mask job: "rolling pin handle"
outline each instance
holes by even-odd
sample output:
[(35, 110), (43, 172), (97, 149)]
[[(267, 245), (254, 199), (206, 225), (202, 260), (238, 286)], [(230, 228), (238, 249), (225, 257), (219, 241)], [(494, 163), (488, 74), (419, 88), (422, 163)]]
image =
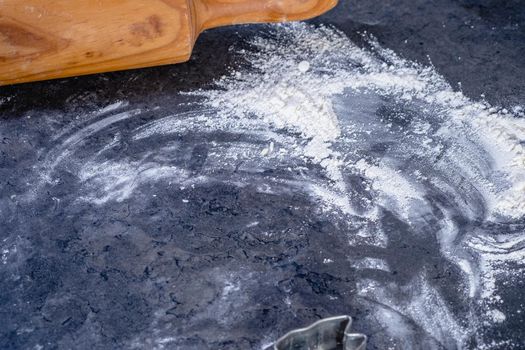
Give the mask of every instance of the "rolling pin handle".
[(337, 4), (338, 0), (189, 0), (193, 3), (196, 34), (208, 29), (227, 25), (236, 24), (267, 22), (277, 22), (303, 20), (315, 17), (331, 9)]

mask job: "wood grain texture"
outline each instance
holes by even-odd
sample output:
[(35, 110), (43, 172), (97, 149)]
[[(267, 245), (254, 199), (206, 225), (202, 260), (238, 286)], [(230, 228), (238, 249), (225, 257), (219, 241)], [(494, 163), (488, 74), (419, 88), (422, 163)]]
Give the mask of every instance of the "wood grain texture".
[(190, 56), (194, 38), (190, 17), (191, 13), (186, 0), (167, 1), (159, 0), (138, 1), (132, 0), (4, 0), (0, 5), (0, 84), (5, 84), (78, 75), (186, 61)]
[(336, 0), (105, 0), (0, 0), (0, 85), (112, 71), (183, 62), (189, 59), (196, 38), (201, 31), (215, 27), (239, 23), (270, 22), (305, 19), (316, 16), (335, 6)]
[(195, 11), (195, 26), (198, 33), (204, 30), (217, 27), (229, 25), (246, 23), (279, 22), (292, 21), (309, 19), (323, 14), (337, 5), (338, 0), (193, 0)]

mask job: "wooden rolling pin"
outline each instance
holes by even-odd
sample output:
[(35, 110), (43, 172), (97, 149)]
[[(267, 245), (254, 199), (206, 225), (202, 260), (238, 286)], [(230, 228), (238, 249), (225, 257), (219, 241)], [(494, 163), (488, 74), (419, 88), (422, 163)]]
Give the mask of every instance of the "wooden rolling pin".
[(189, 59), (195, 41), (199, 34), (206, 29), (233, 24), (263, 22), (275, 22), (308, 19), (324, 13), (336, 5), (337, 0), (0, 0), (0, 85), (10, 84), (143, 67), (183, 62)]

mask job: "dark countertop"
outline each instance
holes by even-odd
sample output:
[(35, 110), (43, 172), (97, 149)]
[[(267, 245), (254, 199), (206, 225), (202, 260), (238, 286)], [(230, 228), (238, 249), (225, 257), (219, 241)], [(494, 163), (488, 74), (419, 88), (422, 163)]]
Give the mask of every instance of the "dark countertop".
[[(209, 142), (227, 143), (248, 136), (220, 133), (209, 135), (194, 133), (135, 141), (134, 130), (158, 119), (192, 110), (194, 100), (178, 92), (210, 87), (216, 79), (243, 63), (233, 45), (246, 45), (243, 41), (272, 30), (270, 26), (249, 25), (208, 31), (198, 39), (191, 61), (185, 64), (20, 85), (0, 88), (0, 255), (0, 349), (108, 348), (257, 349), (291, 329), (301, 327), (321, 318), (346, 313), (356, 318), (355, 329), (369, 335), (371, 349), (452, 348), (458, 346), (445, 329), (439, 337), (410, 317), (412, 311), (389, 314), (385, 304), (384, 317), (400, 317), (390, 324), (401, 323), (397, 340), (380, 319), (375, 302), (356, 296), (362, 277), (374, 279), (385, 285), (404, 286), (397, 291), (410, 300), (410, 283), (420, 270), (429, 271), (433, 285), (443, 298), (442, 307), (451, 311), (460, 326), (484, 307), (464, 295), (465, 286), (461, 271), (442, 255), (437, 237), (442, 217), (436, 214), (416, 233), (404, 221), (387, 210), (381, 213), (381, 224), (389, 239), (386, 249), (349, 244), (346, 233), (358, 232), (354, 223), (316, 212), (316, 202), (302, 191), (284, 191), (278, 195), (258, 190), (256, 183), (279, 179), (279, 169), (269, 166), (263, 175), (248, 175), (247, 185), (239, 186), (237, 172), (226, 170), (207, 181), (183, 185), (167, 181), (125, 180), (122, 188), (115, 184), (110, 191), (123, 191), (130, 185), (134, 194), (115, 201), (77, 201), (87, 193), (77, 169), (93, 154), (111, 146), (104, 160), (147, 174), (143, 159), (165, 159), (171, 141), (175, 145), (167, 163), (181, 167), (197, 180), (210, 151)], [(430, 64), (453, 86), (475, 101), (484, 98), (492, 104), (510, 109), (525, 102), (525, 3), (521, 1), (472, 0), (450, 1), (351, 1), (342, 1), (336, 9), (310, 23), (334, 25), (359, 45), (367, 45), (360, 33), (365, 31), (377, 37), (379, 43), (407, 60)], [(524, 347), (525, 319), (523, 291), (525, 278), (510, 279), (500, 294), (504, 301), (500, 309), (508, 316), (503, 323), (483, 324), (463, 343), (466, 348), (500, 349)], [(524, 235), (524, 220), (496, 224), (460, 218), (459, 226), (468, 233), (491, 225), (490, 230)], [(376, 257), (389, 261), (390, 274), (360, 270), (349, 263), (349, 257)], [(119, 114), (137, 111), (137, 115), (117, 121)], [(125, 102), (105, 111), (100, 109), (121, 101)], [(103, 174), (105, 169), (93, 167), (93, 172)], [(333, 263), (324, 263), (328, 251)]]

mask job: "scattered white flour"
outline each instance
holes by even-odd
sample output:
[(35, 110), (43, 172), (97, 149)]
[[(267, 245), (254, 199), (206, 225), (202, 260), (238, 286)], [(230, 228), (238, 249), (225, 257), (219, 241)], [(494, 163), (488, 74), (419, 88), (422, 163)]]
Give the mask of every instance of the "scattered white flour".
[(506, 316), (500, 311), (496, 309), (492, 309), (487, 312), (487, 314), (493, 322), (500, 323), (504, 322), (506, 320)]
[(310, 69), (310, 63), (306, 61), (302, 61), (298, 64), (298, 68), (300, 72), (305, 73)]
[[(309, 185), (313, 195), (318, 196), (328, 205), (338, 205), (344, 213), (364, 215), (374, 221), (374, 204), (384, 206), (404, 217), (409, 222), (414, 212), (423, 217), (434, 213), (425, 198), (425, 188), (429, 183), (437, 189), (457, 196), (456, 206), (474, 219), (480, 212), (478, 207), (481, 199), (486, 207), (482, 220), (517, 220), (525, 216), (525, 119), (519, 117), (520, 107), (515, 108), (513, 113), (493, 108), (485, 102), (475, 102), (453, 89), (432, 67), (424, 67), (402, 59), (371, 41), (372, 52), (359, 48), (338, 31), (328, 28), (315, 28), (302, 24), (279, 26), (273, 37), (253, 39), (254, 50), (245, 54), (253, 69), (229, 75), (217, 82), (217, 90), (192, 92), (207, 98), (205, 103), (219, 111), (218, 123), (228, 120), (259, 120), (270, 125), (273, 132), (297, 133), (299, 137), (291, 144), (285, 145), (290, 154), (322, 167), (330, 183)], [(374, 129), (374, 121), (340, 127), (342, 115), (335, 112), (338, 102), (353, 94), (360, 96), (362, 101), (370, 98), (370, 105), (355, 107), (367, 110), (383, 97), (394, 98), (402, 104), (412, 105), (423, 113), (420, 117), (432, 120), (415, 120), (402, 134), (406, 139), (392, 141), (405, 143), (406, 153), (431, 160), (428, 167), (409, 172), (387, 158), (372, 159), (366, 154), (360, 159), (352, 146), (361, 147), (364, 136), (373, 139), (375, 133), (388, 137), (388, 131)], [(468, 289), (466, 295), (473, 299), (480, 295), (484, 298), (495, 293), (496, 270), (507, 277), (509, 271), (498, 267), (501, 261), (511, 260), (519, 264), (517, 257), (525, 252), (522, 247), (512, 254), (498, 255), (497, 263), (492, 253), (484, 252), (472, 243), (463, 245), (455, 239), (457, 232), (455, 225), (445, 225), (441, 233), (443, 254), (463, 271)], [(421, 295), (412, 299), (412, 304), (399, 312), (407, 314), (442, 343), (455, 339), (454, 346), (461, 346), (467, 334), (473, 332), (473, 328), (467, 330), (458, 324), (437, 291), (425, 282), (419, 281)], [(348, 187), (345, 175), (353, 170), (363, 175), (365, 188), (372, 194), (372, 199), (363, 198), (362, 203), (368, 210), (357, 210), (349, 199), (353, 189)], [(488, 310), (495, 322), (502, 322), (506, 317), (498, 309)], [(376, 298), (383, 303), (390, 299), (375, 288)], [(441, 208), (446, 215), (445, 222), (454, 222), (454, 213)], [(359, 118), (359, 110), (353, 112), (348, 104), (343, 110)], [(434, 173), (453, 180), (453, 184), (434, 177)], [(388, 271), (388, 266), (376, 261), (374, 267)], [(366, 268), (372, 260), (364, 259), (361, 268)], [(389, 129), (403, 128), (388, 122)], [(478, 255), (475, 263), (468, 254)], [(467, 192), (469, 196), (457, 192), (458, 188)], [(475, 321), (468, 327), (477, 327)]]
[(109, 200), (122, 201), (130, 197), (138, 186), (154, 181), (158, 181), (162, 179), (177, 178), (181, 183), (185, 180), (189, 178), (189, 171), (172, 166), (160, 166), (154, 163), (121, 162), (117, 163), (111, 162), (105, 162), (101, 163), (86, 163), (79, 171), (79, 178), (83, 182), (85, 187), (84, 191), (85, 195), (78, 200), (90, 201), (96, 204), (103, 204)]
[(395, 202), (393, 205), (397, 207), (397, 212), (402, 213), (405, 219), (409, 220), (410, 213), (413, 212), (412, 206), (419, 204), (418, 199), (422, 198), (424, 193), (418, 190), (413, 182), (403, 176), (400, 171), (390, 167), (385, 164), (381, 166), (377, 166), (367, 163), (364, 159), (360, 159), (354, 166), (356, 170), (360, 171), (367, 179), (371, 180), (371, 190), (376, 192), (385, 207), (390, 200)]
[[(211, 88), (186, 93), (203, 99), (193, 111), (149, 121), (132, 131), (128, 142), (139, 142), (147, 138), (176, 134), (225, 132), (232, 136), (229, 142), (209, 141), (206, 161), (202, 166), (200, 177), (219, 179), (240, 187), (252, 185), (261, 193), (306, 193), (318, 204), (320, 212), (338, 215), (360, 228), (348, 234), (348, 244), (367, 244), (380, 251), (389, 247), (388, 229), (379, 224), (382, 211), (389, 211), (409, 228), (425, 227), (426, 219), (441, 228), (436, 232), (417, 231), (425, 239), (438, 241), (442, 256), (462, 271), (466, 288), (459, 287), (467, 304), (481, 304), (484, 312), (461, 323), (434, 284), (428, 281), (428, 271), (415, 265), (411, 282), (403, 286), (392, 283), (381, 283), (365, 277), (357, 282), (359, 295), (377, 303), (374, 317), (383, 319), (385, 329), (399, 335), (417, 326), (446, 348), (461, 347), (470, 335), (479, 333), (485, 321), (493, 324), (507, 322), (511, 316), (503, 313), (499, 293), (505, 280), (523, 278), (525, 266), (524, 230), (512, 233), (490, 230), (491, 225), (523, 222), (525, 215), (525, 120), (522, 107), (517, 106), (510, 111), (493, 107), (486, 103), (473, 101), (451, 87), (435, 70), (403, 59), (369, 39), (370, 48), (361, 49), (336, 29), (299, 24), (276, 25), (271, 33), (251, 40), (252, 49), (240, 52), (247, 65), (218, 80)], [(71, 156), (91, 137), (112, 124), (125, 121), (141, 111), (117, 112), (126, 105), (120, 102), (99, 111), (92, 123), (78, 130), (72, 128), (58, 137), (64, 142), (43, 157), (46, 170), (42, 178), (53, 182), (52, 170), (63, 164), (78, 177), (85, 195), (82, 199), (100, 205), (129, 198), (145, 184), (161, 180), (181, 186), (197, 180), (188, 168), (176, 167), (152, 151), (141, 159), (118, 162), (110, 161), (103, 157), (122, 142), (119, 136), (89, 159), (76, 160)], [(380, 256), (348, 261), (350, 267), (390, 274), (395, 268)], [(225, 315), (236, 307), (233, 297), (244, 296), (233, 282), (224, 286), (223, 294), (228, 303), (214, 306), (218, 315)], [(248, 184), (243, 174), (262, 174), (269, 168), (287, 176), (265, 177), (264, 183)], [(159, 154), (183, 157), (187, 150), (176, 145), (155, 151)], [(475, 229), (465, 233), (458, 222), (472, 222)]]
[(382, 259), (366, 257), (362, 259), (354, 261), (351, 266), (361, 269), (365, 269), (380, 270), (388, 272), (392, 271), (391, 270), (386, 261)]
[[(217, 83), (219, 90), (193, 92), (207, 97), (209, 105), (220, 110), (221, 119), (227, 120), (232, 117), (260, 118), (277, 128), (299, 133), (303, 137), (290, 147), (292, 153), (298, 154), (323, 167), (339, 190), (345, 191), (341, 171), (342, 155), (331, 146), (340, 139), (341, 131), (337, 117), (334, 112), (334, 99), (339, 95), (353, 90), (359, 93), (374, 93), (382, 95), (395, 95), (401, 101), (418, 101), (445, 119), (443, 134), (454, 128), (463, 128), (467, 123), (471, 137), (484, 144), (485, 148), (497, 162), (498, 169), (493, 170), (506, 181), (506, 188), (497, 187), (476, 173), (471, 176), (477, 181), (485, 181), (483, 190), (492, 214), (518, 218), (525, 214), (525, 201), (521, 200), (521, 194), (525, 195), (525, 151), (521, 140), (525, 139), (525, 121), (489, 108), (486, 103), (472, 101), (460, 93), (453, 91), (449, 84), (430, 67), (423, 67), (399, 58), (392, 52), (381, 48), (372, 41), (376, 53), (368, 52), (356, 46), (341, 33), (329, 28), (310, 28), (300, 23), (282, 27), (273, 38), (258, 38), (253, 41), (254, 51), (245, 53), (254, 69), (238, 75), (234, 72)], [(395, 189), (404, 196), (409, 196), (415, 190), (413, 185)], [(393, 187), (376, 179), (373, 188)], [(415, 125), (415, 133), (422, 134), (421, 127), (428, 128), (428, 123)], [(286, 45), (276, 45), (275, 42), (286, 42)], [(378, 165), (370, 164), (370, 168), (369, 172)], [(367, 166), (363, 159), (361, 167)], [(435, 152), (441, 151), (437, 146)]]
[(478, 257), (480, 266), (483, 288), (480, 296), (490, 302), (498, 302), (500, 299), (497, 293), (498, 288), (497, 283), (499, 276), (499, 280), (518, 280), (522, 279), (525, 272), (525, 236), (522, 232), (518, 234), (496, 235), (488, 235), (484, 234), (471, 237), (466, 243)]

